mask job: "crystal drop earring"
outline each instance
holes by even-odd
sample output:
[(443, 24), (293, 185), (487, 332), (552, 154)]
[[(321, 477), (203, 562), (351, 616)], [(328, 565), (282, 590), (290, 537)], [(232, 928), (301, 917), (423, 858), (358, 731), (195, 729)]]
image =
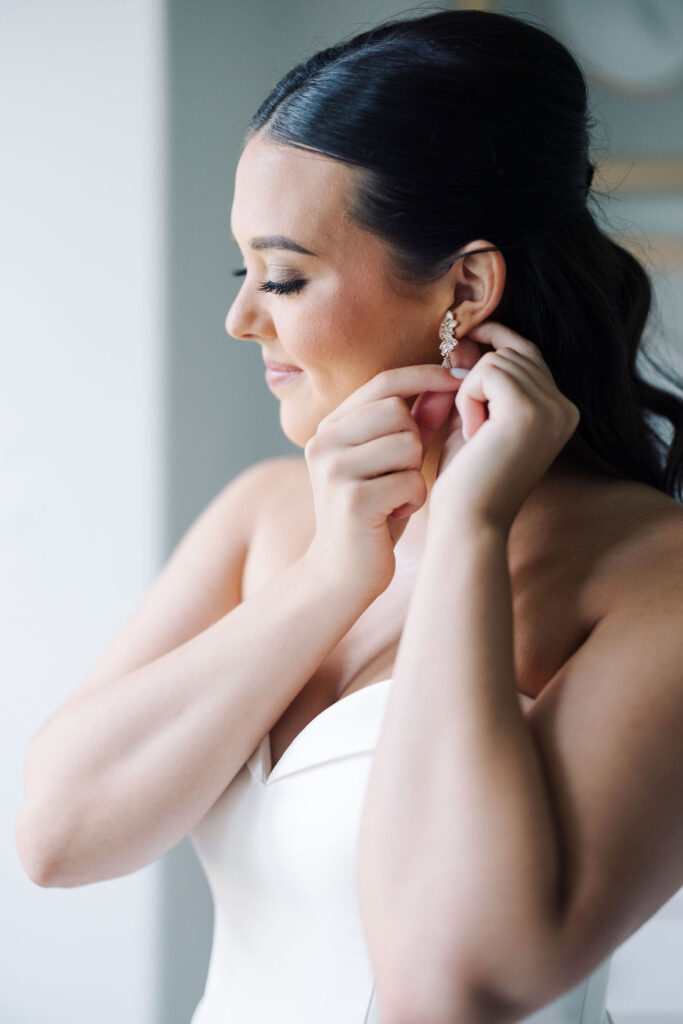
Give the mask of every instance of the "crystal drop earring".
[(440, 346), (440, 352), (443, 358), (442, 366), (447, 367), (451, 367), (450, 354), (458, 343), (458, 339), (455, 333), (455, 329), (457, 325), (457, 319), (451, 310), (449, 309), (441, 323), (439, 330)]

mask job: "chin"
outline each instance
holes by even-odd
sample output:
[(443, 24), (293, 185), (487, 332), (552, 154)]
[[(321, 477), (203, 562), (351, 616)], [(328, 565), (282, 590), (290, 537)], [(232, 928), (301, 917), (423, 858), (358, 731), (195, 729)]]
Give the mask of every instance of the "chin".
[(284, 434), (290, 442), (303, 449), (308, 441), (316, 434), (321, 419), (315, 421), (299, 419), (285, 413), (283, 404), (280, 408), (280, 422), (281, 428)]
[(339, 403), (347, 396), (326, 396), (326, 401), (319, 392), (310, 398), (298, 396), (287, 397), (280, 400), (280, 425), (283, 432), (290, 442), (303, 449), (308, 441), (315, 435), (322, 420), (337, 408)]

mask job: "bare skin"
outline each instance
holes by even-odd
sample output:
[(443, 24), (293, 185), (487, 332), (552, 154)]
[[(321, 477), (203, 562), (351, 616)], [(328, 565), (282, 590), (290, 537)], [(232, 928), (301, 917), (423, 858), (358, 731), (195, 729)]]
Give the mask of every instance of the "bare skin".
[[(634, 552), (652, 551), (648, 562), (659, 558), (663, 575), (667, 572), (666, 524), (683, 517), (680, 505), (652, 487), (628, 481), (615, 481), (592, 475), (558, 460), (524, 505), (513, 526), (508, 547), (515, 620), (515, 663), (521, 709), (530, 708), (543, 688), (584, 639), (594, 623), (636, 583), (637, 565)], [(273, 767), (301, 730), (326, 707), (361, 688), (391, 677), (400, 637), (421, 554), (429, 503), (413, 516), (395, 549), (397, 568), (391, 584), (360, 617), (270, 730), (271, 763)], [(300, 557), (308, 547), (316, 527), (306, 463), (294, 457), (278, 482), (279, 500), (269, 492), (253, 536), (243, 578), (243, 594), (245, 598)], [(428, 455), (423, 472), (427, 480), (432, 468)], [(457, 539), (451, 552), (457, 565)], [(430, 456), (436, 458), (438, 441)]]
[[(259, 343), (263, 358), (297, 367), (302, 371), (294, 381), (276, 387), (283, 433), (302, 449), (320, 423), (341, 401), (383, 369), (440, 361), (437, 330), (447, 308), (456, 310), (461, 339), (478, 323), (495, 315), (505, 284), (505, 260), (499, 251), (477, 253), (457, 262), (435, 283), (411, 292), (391, 276), (384, 242), (349, 221), (347, 210), (354, 183), (353, 173), (345, 164), (256, 138), (246, 145), (237, 169), (231, 224), (248, 272), (226, 318), (226, 331), (235, 338)], [(637, 582), (637, 559), (647, 552), (649, 569), (667, 571), (667, 523), (683, 515), (680, 504), (650, 486), (596, 475), (561, 455), (531, 494), (513, 524), (508, 547), (515, 620), (515, 666), (521, 705), (525, 710), (586, 637), (594, 623)], [(361, 688), (390, 677), (421, 553), (429, 510), (429, 498), (444, 437), (442, 430), (431, 441), (422, 469), (428, 490), (425, 504), (411, 516), (395, 548), (396, 568), (392, 583), (359, 618), (270, 730), (272, 766), (301, 730), (327, 706)], [(307, 467), (303, 456), (280, 467), (264, 495), (244, 571), (241, 594), (244, 599), (303, 555), (315, 534), (316, 522)], [(254, 236), (287, 235), (317, 255), (251, 247)], [(282, 282), (304, 279), (304, 288), (292, 295), (263, 292), (257, 285), (266, 279)], [(483, 351), (467, 340), (456, 349), (452, 364), (470, 367)], [(455, 522), (451, 557), (457, 565), (459, 533)], [(480, 238), (464, 248), (470, 251), (491, 245)]]

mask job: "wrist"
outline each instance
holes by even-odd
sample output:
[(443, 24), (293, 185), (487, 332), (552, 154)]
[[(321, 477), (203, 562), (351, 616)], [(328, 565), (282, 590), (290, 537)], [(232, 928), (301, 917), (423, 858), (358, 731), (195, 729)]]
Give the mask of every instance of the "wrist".
[(437, 495), (430, 495), (427, 528), (427, 537), (434, 535), (438, 537), (439, 542), (452, 544), (455, 538), (459, 542), (468, 537), (472, 538), (486, 535), (499, 538), (507, 542), (510, 530), (509, 525), (498, 521), (495, 517), (464, 502), (457, 497), (445, 494)]
[(314, 539), (298, 562), (305, 575), (320, 591), (323, 599), (335, 601), (338, 605), (360, 614), (371, 605), (381, 592), (369, 589), (350, 579), (344, 573), (337, 573), (324, 552), (319, 549)]

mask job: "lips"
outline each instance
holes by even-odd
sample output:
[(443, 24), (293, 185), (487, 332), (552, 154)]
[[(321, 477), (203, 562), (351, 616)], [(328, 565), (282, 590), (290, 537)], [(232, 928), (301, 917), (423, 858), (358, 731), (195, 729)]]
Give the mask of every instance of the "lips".
[(290, 365), (268, 360), (264, 360), (266, 369), (275, 371), (276, 372), (300, 372), (301, 368)]

